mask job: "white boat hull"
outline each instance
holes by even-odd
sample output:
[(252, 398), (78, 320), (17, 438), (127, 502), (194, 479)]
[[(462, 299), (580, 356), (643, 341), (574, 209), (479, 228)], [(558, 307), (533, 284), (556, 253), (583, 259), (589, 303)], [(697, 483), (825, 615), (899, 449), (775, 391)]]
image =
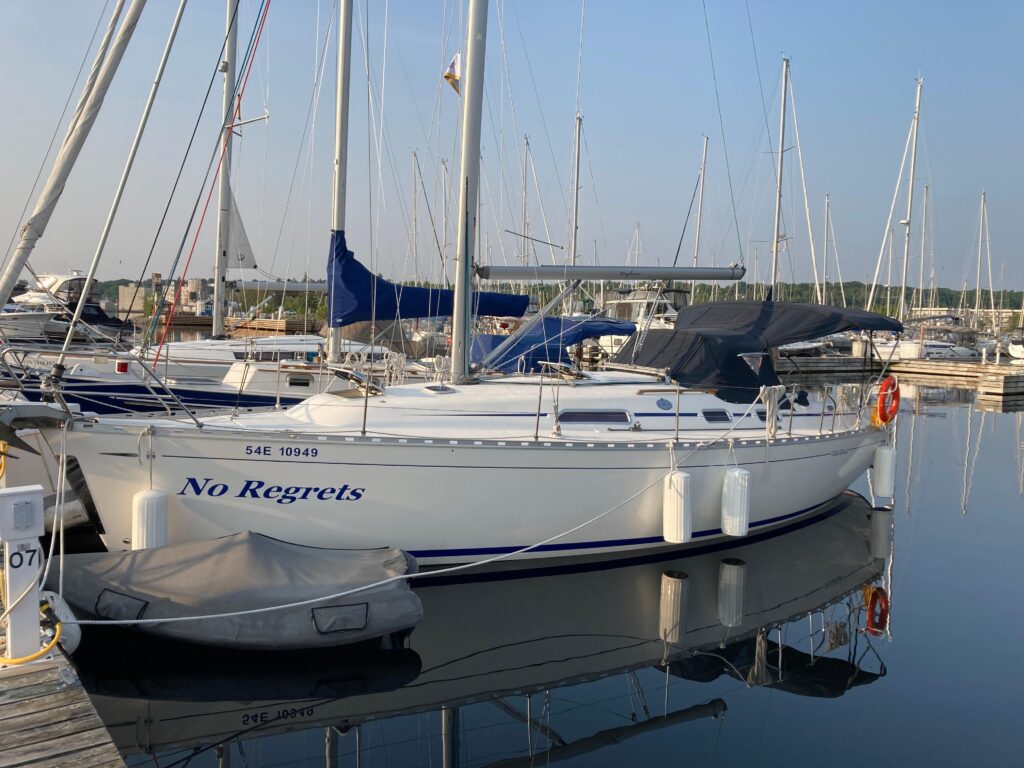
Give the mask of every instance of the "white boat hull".
[[(136, 427), (80, 424), (68, 435), (68, 453), (77, 457), (93, 494), (109, 549), (125, 549), (131, 540), (132, 495), (151, 486), (169, 496), (168, 543), (202, 540), (247, 530), (301, 544), (347, 548), (400, 546), (429, 566), (465, 562), (514, 551), (545, 541), (606, 512), (601, 518), (513, 558), (524, 559), (611, 555), (668, 547), (662, 536), (662, 480), (672, 464), (667, 442), (647, 443), (639, 433), (635, 443), (592, 443), (556, 441), (454, 440), (253, 433), (231, 430), (159, 429), (150, 437), (143, 422)], [(885, 433), (868, 428), (818, 437), (778, 438), (768, 447), (762, 438), (706, 446), (681, 442), (675, 445), (676, 466), (691, 474), (694, 543), (721, 538), (721, 499), (724, 470), (736, 464), (751, 472), (751, 530), (764, 530), (808, 514), (841, 492), (871, 465), (875, 447), (885, 442)]]
[(55, 313), (49, 312), (28, 312), (6, 312), (0, 313), (0, 331), (8, 338), (38, 339), (44, 337), (44, 330), (48, 323), (55, 317)]

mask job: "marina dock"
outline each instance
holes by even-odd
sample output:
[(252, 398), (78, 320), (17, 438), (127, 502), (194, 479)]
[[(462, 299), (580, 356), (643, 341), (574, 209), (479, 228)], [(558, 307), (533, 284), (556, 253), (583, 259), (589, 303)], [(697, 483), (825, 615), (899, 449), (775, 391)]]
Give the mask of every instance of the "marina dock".
[(93, 768), (125, 765), (73, 669), (67, 661), (60, 659), (0, 671), (0, 768), (12, 768), (16, 766)]
[[(909, 382), (929, 386), (961, 388), (975, 390), (979, 401), (1015, 400), (1024, 398), (1024, 365), (1015, 365), (1007, 362), (983, 362), (979, 360), (927, 359), (893, 360), (886, 368), (887, 372), (903, 377)], [(795, 375), (815, 380), (819, 377), (826, 377), (830, 382), (847, 375), (852, 378), (880, 374), (883, 369), (881, 361), (849, 356), (826, 356), (822, 357), (783, 357), (777, 361), (776, 368), (781, 375)]]

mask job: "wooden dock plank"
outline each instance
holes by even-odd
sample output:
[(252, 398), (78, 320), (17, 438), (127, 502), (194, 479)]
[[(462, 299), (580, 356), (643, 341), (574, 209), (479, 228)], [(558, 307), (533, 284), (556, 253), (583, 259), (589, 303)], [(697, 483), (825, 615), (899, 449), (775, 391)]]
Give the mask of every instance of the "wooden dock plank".
[(124, 762), (111, 740), (109, 734), (83, 688), (66, 660), (59, 659), (49, 662), (0, 672), (0, 768), (62, 766), (123, 766)]

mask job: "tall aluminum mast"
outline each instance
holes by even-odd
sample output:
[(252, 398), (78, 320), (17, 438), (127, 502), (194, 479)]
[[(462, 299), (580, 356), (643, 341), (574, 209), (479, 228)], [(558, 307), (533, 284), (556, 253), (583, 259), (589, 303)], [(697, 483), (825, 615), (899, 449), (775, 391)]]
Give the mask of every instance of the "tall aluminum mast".
[(910, 165), (906, 215), (904, 220), (900, 222), (905, 228), (904, 247), (900, 296), (897, 317), (900, 321), (904, 320), (905, 312), (908, 264), (911, 235), (911, 225), (916, 165), (916, 158), (923, 78), (918, 78), (913, 123), (913, 134)]
[(780, 127), (778, 141), (778, 148), (775, 209), (774, 220), (774, 231), (772, 243), (771, 278), (771, 288), (773, 300), (775, 296), (775, 290), (777, 279), (779, 245), (781, 240), (780, 226), (781, 222), (783, 160), (785, 131), (790, 59), (783, 57), (783, 64), (780, 115)]
[(573, 200), (572, 219), (569, 246), (569, 263), (575, 266), (577, 259), (578, 216), (580, 183), (579, 178), (581, 143), (581, 136), (582, 116), (578, 111), (575, 116), (575, 148), (573, 174)]
[[(339, 11), (336, 95), (336, 117), (334, 155), (334, 168), (331, 228), (333, 232), (345, 230), (347, 187), (347, 154), (349, 119), (350, 76), (351, 66), (353, 0), (342, 0)], [(328, 362), (341, 362), (342, 334), (341, 328), (330, 326), (329, 330), (328, 345)], [(333, 313), (329, 306), (329, 315)]]
[(221, 338), (225, 333), (225, 317), (227, 313), (227, 294), (226, 273), (228, 261), (227, 251), (231, 240), (231, 152), (234, 119), (236, 110), (235, 103), (236, 53), (237, 45), (237, 10), (241, 0), (226, 0), (227, 37), (224, 56), (220, 66), (224, 76), (222, 111), (224, 119), (222, 130), (222, 151), (220, 160), (216, 249), (214, 263), (214, 290), (212, 335)]
[(924, 294), (925, 290), (924, 281), (924, 264), (926, 256), (927, 227), (928, 219), (929, 189), (929, 185), (925, 184), (923, 192), (922, 211), (922, 222), (919, 267), (919, 274), (917, 294), (917, 308), (920, 314), (924, 304)]
[(976, 277), (975, 305), (971, 325), (974, 329), (978, 328), (978, 323), (980, 315), (981, 299), (981, 266), (983, 242), (986, 199), (986, 193), (983, 191), (981, 195), (981, 200), (979, 212), (979, 228), (977, 258)]
[(828, 304), (827, 294), (828, 264), (828, 258), (829, 252), (828, 248), (830, 217), (830, 196), (826, 192), (824, 205), (825, 211), (824, 237), (823, 254), (823, 268), (821, 280), (821, 299), (820, 303), (824, 305)]
[[(706, 134), (703, 138), (703, 145), (702, 158), (699, 175), (698, 207), (697, 210), (693, 260), (692, 266), (696, 268), (698, 263), (702, 226), (702, 218), (705, 184), (706, 164), (709, 140)], [(690, 292), (689, 301), (692, 305), (696, 292), (696, 282), (695, 280), (690, 283)]]
[(488, 4), (486, 0), (470, 0), (467, 26), (466, 57), (466, 71), (463, 86), (463, 103), (457, 244), (455, 295), (454, 300), (452, 344), (452, 381), (458, 383), (469, 378), (470, 352), (470, 326), (472, 318), (471, 284), (472, 276), (472, 246), (475, 241), (477, 202), (479, 182), (480, 148)]

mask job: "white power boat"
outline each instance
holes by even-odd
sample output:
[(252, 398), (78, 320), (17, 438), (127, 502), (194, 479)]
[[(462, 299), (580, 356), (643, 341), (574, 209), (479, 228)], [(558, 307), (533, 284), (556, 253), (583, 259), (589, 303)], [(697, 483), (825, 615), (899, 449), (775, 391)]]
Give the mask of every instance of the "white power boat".
[(980, 357), (979, 351), (973, 348), (957, 345), (953, 343), (929, 339), (919, 340), (912, 340), (904, 339), (875, 342), (874, 346), (876, 356), (886, 361), (913, 359), (945, 359), (974, 360)]
[[(642, 332), (648, 329), (665, 329), (674, 327), (679, 308), (686, 303), (688, 292), (684, 290), (660, 290), (656, 288), (638, 288), (619, 298), (606, 301), (602, 309), (602, 314), (614, 319), (633, 322)], [(616, 354), (625, 343), (629, 336), (611, 335), (600, 339), (599, 346), (609, 354)]]
[(12, 309), (0, 312), (0, 333), (5, 339), (34, 340), (45, 339), (47, 327), (56, 316), (57, 312), (26, 310), (17, 305), (12, 305)]

